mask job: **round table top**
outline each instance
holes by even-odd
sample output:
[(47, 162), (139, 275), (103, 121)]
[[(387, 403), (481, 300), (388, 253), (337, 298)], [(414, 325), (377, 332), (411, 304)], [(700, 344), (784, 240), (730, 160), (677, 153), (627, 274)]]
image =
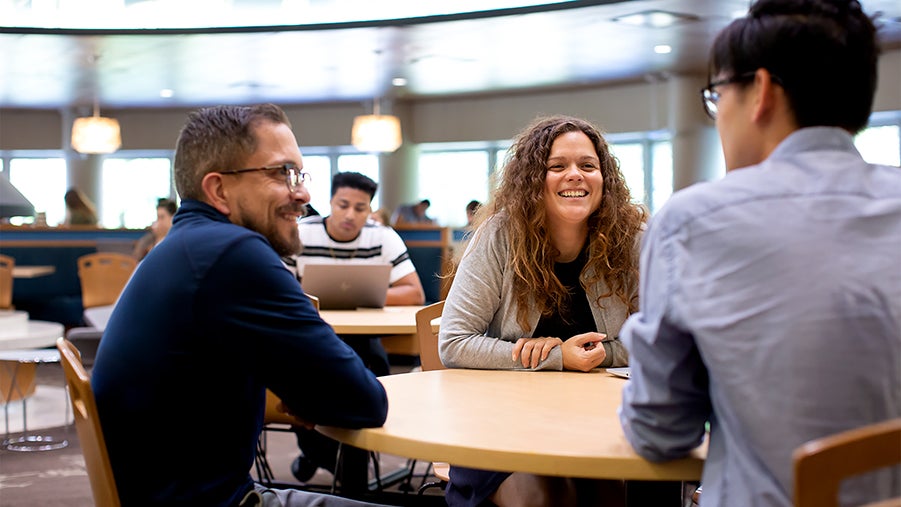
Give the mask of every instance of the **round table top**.
[(358, 430), (316, 426), (319, 431), (340, 441), (362, 448), (408, 457), (492, 470), (515, 471), (555, 476), (649, 480), (696, 480), (700, 478), (706, 449), (697, 449), (687, 458), (666, 463), (652, 463), (638, 456), (625, 439), (617, 414), (622, 388), (627, 381), (600, 370), (589, 373), (542, 371), (537, 372), (451, 369), (379, 377), (387, 392), (389, 401), (388, 419), (383, 427)]
[(10, 351), (16, 349), (38, 348), (54, 346), (57, 339), (64, 336), (64, 326), (58, 323), (52, 322), (30, 320), (27, 327), (19, 334), (15, 334), (7, 336), (0, 336), (0, 351)]
[(57, 349), (24, 349), (20, 350), (6, 350), (0, 351), (0, 361), (13, 361), (23, 363), (54, 363), (60, 361), (60, 355)]

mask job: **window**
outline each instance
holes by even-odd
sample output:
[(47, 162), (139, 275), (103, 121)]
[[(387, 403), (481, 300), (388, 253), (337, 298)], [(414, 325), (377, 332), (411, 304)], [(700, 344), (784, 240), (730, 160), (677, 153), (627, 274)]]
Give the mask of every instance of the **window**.
[(621, 172), (629, 189), (633, 202), (647, 202), (647, 195), (645, 190), (644, 147), (641, 143), (624, 143), (622, 144), (611, 144), (610, 149), (613, 155), (618, 159)]
[(897, 166), (901, 165), (901, 127), (898, 125), (871, 126), (859, 133), (855, 138), (855, 145), (865, 160), (869, 163)]
[(310, 204), (319, 214), (326, 216), (330, 214), (330, 207), (329, 203), (330, 199), (331, 175), (331, 161), (329, 157), (324, 155), (303, 156), (304, 168), (304, 172), (310, 173), (310, 180), (305, 183), (311, 197)]
[(441, 226), (464, 227), (467, 223), (465, 207), (473, 199), (484, 203), (488, 199), (489, 187), (489, 153), (486, 149), (477, 151), (461, 151), (427, 152), (421, 154), (419, 158), (419, 199), (427, 198), (432, 202), (427, 214)]
[(673, 174), (672, 145), (671, 141), (656, 141), (651, 143), (651, 187), (650, 198), (647, 203), (652, 214), (658, 211), (673, 193)]
[(135, 229), (141, 229), (149, 226), (156, 218), (157, 199), (171, 196), (171, 163), (169, 158), (108, 158), (103, 161), (101, 177), (100, 220), (103, 226), (109, 228), (121, 227)]
[(64, 196), (68, 187), (67, 166), (64, 158), (11, 158), (9, 164), (9, 180), (33, 205), (36, 213), (45, 213), (48, 225), (54, 226), (64, 222), (66, 211)]

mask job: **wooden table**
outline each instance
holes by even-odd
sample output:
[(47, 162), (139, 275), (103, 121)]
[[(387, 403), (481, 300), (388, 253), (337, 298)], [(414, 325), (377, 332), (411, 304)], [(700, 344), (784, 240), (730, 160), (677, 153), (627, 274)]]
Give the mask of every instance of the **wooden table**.
[(337, 334), (356, 334), (379, 335), (416, 334), (415, 313), (424, 306), (387, 306), (381, 309), (331, 310), (324, 310), (320, 311), (321, 318), (331, 325)]
[(419, 344), (416, 334), (415, 314), (424, 306), (387, 306), (381, 309), (331, 310), (323, 310), (319, 312), (323, 320), (330, 324), (338, 335), (372, 335), (381, 337), (381, 342), (386, 351), (390, 354), (410, 355), (419, 356)]
[(34, 278), (53, 274), (56, 270), (55, 266), (51, 265), (17, 265), (13, 267), (13, 278)]
[(354, 430), (318, 426), (317, 430), (342, 442), (366, 449), (395, 455), (477, 468), (572, 477), (675, 481), (700, 480), (706, 447), (696, 449), (689, 458), (658, 464), (647, 461), (635, 454), (623, 434), (617, 415), (624, 380), (599, 370), (589, 373), (565, 372), (535, 372), (450, 369), (379, 377), (387, 391), (389, 400), (388, 420), (382, 428)]
[(28, 314), (22, 311), (0, 310), (0, 351), (48, 347), (55, 345), (57, 338), (64, 336), (64, 326), (60, 323), (32, 320), (28, 320)]

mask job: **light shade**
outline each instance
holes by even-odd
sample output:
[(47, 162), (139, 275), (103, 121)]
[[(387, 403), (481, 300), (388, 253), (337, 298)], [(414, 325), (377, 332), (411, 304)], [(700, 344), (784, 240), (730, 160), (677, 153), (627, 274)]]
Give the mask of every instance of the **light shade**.
[(372, 114), (374, 115), (363, 115), (355, 117), (352, 129), (352, 145), (361, 151), (374, 152), (394, 152), (402, 143), (402, 136), (400, 122), (397, 116)]
[(96, 116), (76, 118), (72, 128), (71, 146), (80, 153), (91, 154), (104, 154), (116, 152), (121, 145), (120, 125), (116, 119)]

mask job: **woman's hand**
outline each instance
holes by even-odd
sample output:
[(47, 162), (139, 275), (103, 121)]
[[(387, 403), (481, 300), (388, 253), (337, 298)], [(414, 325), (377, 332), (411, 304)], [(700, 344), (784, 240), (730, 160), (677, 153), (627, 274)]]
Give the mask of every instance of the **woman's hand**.
[(606, 350), (600, 343), (607, 335), (595, 332), (590, 332), (571, 337), (562, 344), (563, 364), (563, 369), (587, 372), (601, 364), (606, 357)]
[(539, 338), (520, 338), (514, 345), (513, 353), (512, 357), (514, 362), (521, 359), (521, 362), (524, 368), (536, 368), (540, 362), (546, 359), (553, 348), (562, 344), (563, 342), (560, 338), (550, 337), (541, 337)]

